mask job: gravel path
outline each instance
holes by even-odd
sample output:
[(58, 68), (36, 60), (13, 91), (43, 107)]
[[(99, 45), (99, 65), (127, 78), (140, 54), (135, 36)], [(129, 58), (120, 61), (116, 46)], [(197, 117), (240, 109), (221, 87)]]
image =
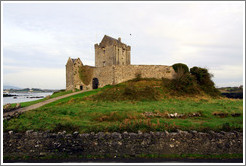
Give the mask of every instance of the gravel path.
[(82, 93), (87, 91), (89, 90), (83, 90), (85, 91), (81, 91), (68, 94), (61, 96), (60, 96), (46, 100), (39, 103), (35, 104), (25, 107), (21, 108), (8, 112), (3, 113), (3, 117), (10, 116), (11, 116), (15, 113), (18, 112), (20, 113), (35, 109), (50, 103), (58, 100), (61, 99), (71, 96)]

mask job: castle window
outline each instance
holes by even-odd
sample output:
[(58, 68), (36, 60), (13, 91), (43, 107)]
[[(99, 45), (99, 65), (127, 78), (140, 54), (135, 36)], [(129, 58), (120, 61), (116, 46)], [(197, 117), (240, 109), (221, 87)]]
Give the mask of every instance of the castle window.
[(106, 66), (106, 62), (104, 60), (103, 62), (103, 66)]

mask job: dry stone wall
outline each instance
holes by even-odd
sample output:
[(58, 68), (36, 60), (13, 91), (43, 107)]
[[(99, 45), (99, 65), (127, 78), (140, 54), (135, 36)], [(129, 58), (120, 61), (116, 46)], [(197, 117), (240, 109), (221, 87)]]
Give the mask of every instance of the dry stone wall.
[(47, 132), (34, 132), (30, 130), (25, 133), (14, 133), (12, 130), (7, 133), (3, 133), (3, 155), (6, 156), (25, 156), (23, 155), (34, 157), (54, 155), (61, 155), (65, 153), (71, 155), (105, 155), (107, 154), (119, 156), (128, 155), (134, 156), (140, 154), (202, 154), (206, 155), (227, 154), (243, 154), (243, 132), (222, 132), (216, 133), (212, 131), (207, 133), (192, 131), (181, 131), (169, 133), (167, 132), (156, 132), (144, 133), (140, 132), (136, 133), (130, 133), (126, 132), (122, 133), (106, 133), (102, 132), (96, 133), (89, 133), (79, 134), (77, 131), (72, 134), (66, 134), (66, 132), (51, 133)]

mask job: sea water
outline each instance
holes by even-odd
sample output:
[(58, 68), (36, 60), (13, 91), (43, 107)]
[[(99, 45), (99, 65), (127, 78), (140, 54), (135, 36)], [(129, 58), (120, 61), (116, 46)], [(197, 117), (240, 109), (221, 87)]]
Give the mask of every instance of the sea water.
[[(46, 97), (46, 96), (51, 95), (54, 93), (52, 92), (46, 92), (38, 93), (32, 92), (34, 93), (30, 92), (32, 93), (10, 93), (8, 94), (15, 95), (17, 96), (7, 97), (3, 97), (3, 103), (4, 105), (10, 103), (17, 103), (26, 102), (30, 101), (39, 100)], [(36, 97), (41, 97), (39, 98), (35, 98)], [(34, 97), (34, 98), (30, 98), (30, 97)]]

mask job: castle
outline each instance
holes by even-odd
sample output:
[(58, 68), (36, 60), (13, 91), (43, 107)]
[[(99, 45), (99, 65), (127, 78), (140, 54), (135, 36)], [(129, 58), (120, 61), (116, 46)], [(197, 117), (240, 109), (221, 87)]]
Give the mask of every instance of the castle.
[(96, 89), (102, 87), (106, 85), (113, 85), (136, 78), (136, 75), (141, 75), (142, 78), (154, 78), (161, 79), (162, 77), (172, 79), (175, 77), (175, 72), (171, 66), (159, 65), (131, 65), (131, 47), (121, 42), (121, 38), (115, 39), (106, 35), (105, 35), (102, 40), (100, 44), (95, 44), (95, 66), (91, 66), (85, 65), (81, 62), (80, 58), (75, 59), (69, 58), (66, 65), (66, 90), (72, 90), (77, 89), (84, 90)]

